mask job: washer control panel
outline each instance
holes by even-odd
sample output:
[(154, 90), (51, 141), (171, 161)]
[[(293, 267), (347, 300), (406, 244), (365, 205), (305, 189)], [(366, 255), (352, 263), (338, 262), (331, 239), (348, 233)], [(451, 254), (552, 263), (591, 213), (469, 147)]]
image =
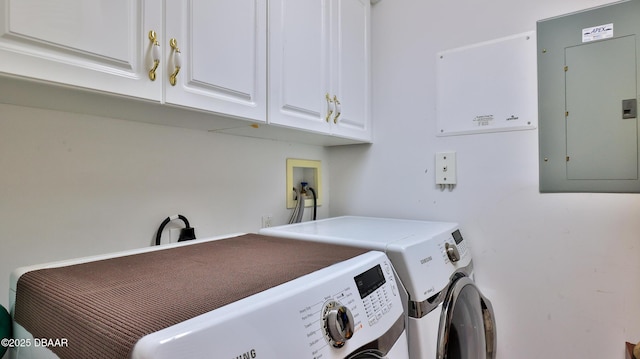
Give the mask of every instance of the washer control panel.
[(327, 353), (338, 351), (349, 352), (347, 348), (350, 344), (357, 347), (355, 342), (363, 344), (370, 342), (366, 338), (375, 338), (376, 333), (384, 333), (388, 328), (402, 313), (402, 305), (394, 272), (390, 262), (386, 259), (351, 277), (341, 286), (336, 283), (336, 287), (341, 289), (331, 296), (326, 296), (299, 309), (300, 316), (306, 335), (312, 358), (323, 358), (332, 357)]
[(364, 349), (378, 349), (371, 346), (383, 345), (380, 349), (402, 351), (407, 345), (405, 334), (394, 338), (393, 348), (386, 347), (391, 343), (378, 343), (379, 338), (392, 338), (384, 335), (395, 335), (396, 325), (404, 316), (402, 302), (396, 277), (389, 258), (383, 252), (371, 251), (305, 275), (214, 310), (143, 337), (136, 345), (132, 359), (169, 359), (177, 357), (249, 358), (341, 359), (359, 354)]
[[(354, 278), (363, 302), (368, 324), (371, 326), (375, 325), (377, 321), (391, 309), (393, 305), (393, 297), (397, 296), (397, 288), (394, 282), (389, 283), (389, 285), (385, 286), (386, 280), (381, 266), (377, 265), (369, 270)], [(384, 263), (385, 269), (388, 275), (392, 275), (391, 267), (388, 263)]]

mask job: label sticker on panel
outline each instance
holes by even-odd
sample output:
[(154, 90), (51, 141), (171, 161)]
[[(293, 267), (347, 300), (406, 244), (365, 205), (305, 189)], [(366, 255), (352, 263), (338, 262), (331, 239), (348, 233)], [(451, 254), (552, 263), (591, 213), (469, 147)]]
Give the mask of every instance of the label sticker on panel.
[(477, 126), (488, 126), (493, 124), (494, 116), (495, 115), (479, 115), (474, 117), (473, 121), (476, 125)]
[(589, 28), (582, 29), (582, 42), (589, 42), (608, 38), (612, 38), (614, 34), (613, 23), (601, 25)]

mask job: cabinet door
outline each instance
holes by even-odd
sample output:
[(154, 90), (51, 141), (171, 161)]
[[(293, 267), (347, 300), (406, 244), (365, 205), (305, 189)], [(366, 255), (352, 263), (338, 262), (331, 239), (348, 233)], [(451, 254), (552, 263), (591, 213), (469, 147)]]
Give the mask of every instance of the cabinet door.
[(269, 2), (269, 111), (268, 118), (270, 123), (321, 133), (330, 133), (330, 125), (325, 119), (328, 109), (328, 105), (325, 97), (329, 88), (329, 57), (328, 49), (329, 43), (329, 8), (328, 0), (274, 0)]
[[(166, 5), (166, 40), (164, 44), (166, 61), (165, 92), (165, 99), (167, 103), (194, 108), (266, 122), (266, 0), (167, 0)], [(170, 74), (175, 71), (175, 57), (176, 51), (168, 45), (171, 38), (175, 38), (181, 54), (181, 68), (177, 75), (175, 85), (170, 82)]]
[(341, 113), (336, 122), (332, 124), (332, 133), (339, 136), (371, 141), (370, 98), (370, 0), (335, 0), (332, 10), (332, 28), (335, 29), (332, 45), (331, 89), (340, 102)]
[(148, 73), (153, 63), (151, 42), (148, 37), (148, 32), (153, 29), (159, 34), (162, 28), (162, 6), (159, 1), (143, 0), (96, 0), (92, 1), (74, 0), (0, 0), (0, 72), (47, 81), (155, 100), (161, 100), (161, 80), (151, 81)]

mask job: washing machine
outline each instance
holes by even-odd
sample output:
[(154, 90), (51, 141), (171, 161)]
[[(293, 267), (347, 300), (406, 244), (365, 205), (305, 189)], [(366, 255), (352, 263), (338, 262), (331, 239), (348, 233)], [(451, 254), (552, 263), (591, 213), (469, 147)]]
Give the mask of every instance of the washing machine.
[(325, 359), (408, 359), (406, 326), (407, 318), (401, 297), (403, 289), (386, 253), (330, 244), (304, 242), (254, 234), (233, 235), (153, 247), (137, 250), (20, 268), (13, 272), (11, 278), (11, 310), (14, 321), (14, 340), (9, 344), (13, 359), (94, 358), (168, 359), (173, 358), (273, 359), (292, 358)]
[(340, 244), (363, 248), (386, 251), (409, 295), (407, 304), (409, 321), (408, 330), (411, 359), (494, 359), (496, 352), (496, 333), (494, 312), (490, 300), (483, 295), (474, 282), (473, 262), (467, 242), (456, 223), (420, 221), (398, 219), (345, 216), (262, 229), (261, 234), (278, 236), (316, 242)]

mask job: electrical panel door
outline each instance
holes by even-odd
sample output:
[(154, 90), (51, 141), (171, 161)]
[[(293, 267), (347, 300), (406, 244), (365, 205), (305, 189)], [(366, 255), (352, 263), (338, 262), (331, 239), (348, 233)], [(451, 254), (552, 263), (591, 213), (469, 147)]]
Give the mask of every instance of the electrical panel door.
[(623, 118), (622, 103), (623, 99), (634, 99), (637, 93), (636, 78), (636, 36), (618, 38), (565, 48), (566, 69), (565, 74), (566, 91), (567, 171), (567, 180), (629, 180), (638, 178), (638, 138), (636, 118)]

